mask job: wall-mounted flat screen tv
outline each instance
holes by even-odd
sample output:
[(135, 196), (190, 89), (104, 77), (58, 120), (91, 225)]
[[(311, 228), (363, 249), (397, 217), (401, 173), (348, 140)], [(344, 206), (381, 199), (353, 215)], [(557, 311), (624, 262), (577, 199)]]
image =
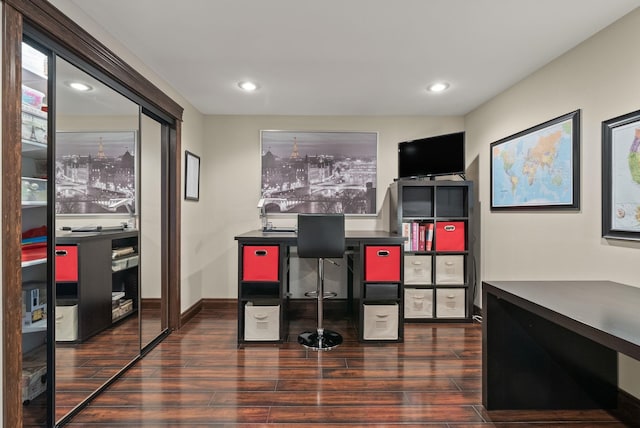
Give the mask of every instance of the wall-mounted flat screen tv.
[(398, 143), (398, 178), (407, 178), (430, 177), (441, 175), (448, 175), (465, 174), (465, 132), (454, 133)]

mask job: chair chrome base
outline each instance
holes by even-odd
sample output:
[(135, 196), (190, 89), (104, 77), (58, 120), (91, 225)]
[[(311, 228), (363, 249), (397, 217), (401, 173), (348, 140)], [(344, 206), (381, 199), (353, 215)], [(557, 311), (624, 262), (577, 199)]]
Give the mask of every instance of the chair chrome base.
[(321, 336), (316, 330), (315, 332), (308, 331), (301, 333), (298, 337), (298, 343), (309, 349), (320, 351), (321, 350), (326, 351), (335, 348), (343, 342), (342, 336), (338, 333), (330, 330), (324, 329), (324, 330)]

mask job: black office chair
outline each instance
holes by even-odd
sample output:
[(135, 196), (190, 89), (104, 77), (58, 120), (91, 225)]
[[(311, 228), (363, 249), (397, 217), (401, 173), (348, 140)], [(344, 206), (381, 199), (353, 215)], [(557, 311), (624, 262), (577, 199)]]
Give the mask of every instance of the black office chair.
[(341, 344), (343, 340), (341, 334), (323, 328), (323, 300), (328, 297), (332, 297), (336, 293), (324, 293), (324, 258), (342, 258), (345, 252), (345, 223), (343, 214), (299, 214), (297, 222), (297, 249), (299, 258), (318, 258), (317, 279), (317, 291), (307, 294), (317, 296), (317, 327), (315, 332), (305, 331), (298, 336), (298, 342), (308, 348), (315, 350), (329, 350)]

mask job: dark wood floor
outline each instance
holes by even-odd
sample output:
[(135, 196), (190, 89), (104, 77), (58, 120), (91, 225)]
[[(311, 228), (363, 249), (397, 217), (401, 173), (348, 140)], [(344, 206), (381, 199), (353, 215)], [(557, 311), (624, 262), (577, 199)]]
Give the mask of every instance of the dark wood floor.
[(404, 344), (358, 344), (354, 327), (349, 321), (328, 321), (327, 326), (343, 333), (346, 343), (332, 351), (320, 353), (303, 349), (296, 342), (297, 332), (314, 325), (313, 319), (292, 322), (290, 342), (282, 345), (252, 345), (239, 349), (236, 345), (236, 311), (210, 311), (204, 310), (179, 331), (173, 333), (119, 380), (72, 420), (68, 426), (93, 426), (160, 427), (297, 425), (302, 426), (354, 426), (455, 427), (459, 428), (544, 426), (581, 427), (625, 427), (615, 417), (603, 410), (571, 411), (485, 411), (481, 404), (481, 327), (477, 324), (406, 324)]

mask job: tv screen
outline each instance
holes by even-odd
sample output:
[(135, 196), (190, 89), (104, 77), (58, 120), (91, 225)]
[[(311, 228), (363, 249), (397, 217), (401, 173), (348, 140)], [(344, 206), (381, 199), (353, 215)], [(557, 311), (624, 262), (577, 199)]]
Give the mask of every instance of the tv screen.
[(463, 174), (465, 170), (465, 156), (464, 131), (450, 134), (437, 136), (398, 143), (398, 178), (430, 177), (440, 175)]

